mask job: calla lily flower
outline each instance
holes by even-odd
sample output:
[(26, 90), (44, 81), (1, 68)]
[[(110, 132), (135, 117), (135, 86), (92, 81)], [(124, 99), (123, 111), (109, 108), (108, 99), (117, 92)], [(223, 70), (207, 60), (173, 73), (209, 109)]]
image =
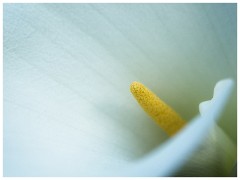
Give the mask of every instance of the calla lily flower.
[[(3, 176), (233, 176), (236, 165), (236, 73), (236, 4), (4, 4), (3, 31), (4, 49), (3, 78), (4, 118), (3, 131)], [(146, 85), (180, 115), (187, 123), (171, 137), (148, 116), (136, 102), (128, 88), (133, 81), (139, 81)]]

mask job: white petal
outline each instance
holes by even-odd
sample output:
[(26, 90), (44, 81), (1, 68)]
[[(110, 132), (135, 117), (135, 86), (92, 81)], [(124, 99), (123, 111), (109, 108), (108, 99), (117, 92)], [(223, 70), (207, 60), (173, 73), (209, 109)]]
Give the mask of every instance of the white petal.
[(188, 160), (184, 165), (184, 166), (179, 169), (175, 175), (175, 176), (186, 177), (215, 177), (234, 176), (234, 165), (236, 164), (237, 154), (237, 147), (223, 130), (219, 126), (215, 125), (211, 130), (207, 138), (203, 142), (197, 150), (190, 156)]
[[(203, 98), (208, 96), (215, 82), (224, 77), (236, 77), (236, 5), (230, 4), (204, 5), (146, 4), (4, 4), (4, 65), (4, 176), (76, 176), (93, 175), (108, 168), (123, 166), (141, 157), (166, 140), (166, 136), (144, 113), (136, 104), (129, 91), (130, 82), (137, 80), (144, 83), (165, 100), (187, 120), (197, 113), (197, 105)], [(234, 139), (236, 132), (236, 110), (236, 105), (234, 97), (227, 113), (230, 123), (223, 121), (222, 126)]]

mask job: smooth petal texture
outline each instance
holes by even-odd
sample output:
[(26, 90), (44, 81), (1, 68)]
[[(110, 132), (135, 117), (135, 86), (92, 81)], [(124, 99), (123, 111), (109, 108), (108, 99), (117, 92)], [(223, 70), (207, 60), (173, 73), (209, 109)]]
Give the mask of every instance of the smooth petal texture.
[[(4, 176), (81, 176), (96, 175), (105, 170), (125, 166), (145, 155), (165, 141), (167, 137), (136, 104), (128, 89), (131, 82), (136, 81), (142, 81), (188, 121), (198, 113), (198, 103), (209, 97), (216, 82), (221, 79), (227, 77), (236, 78), (236, 4), (230, 4), (136, 4), (4, 4), (4, 17), (3, 21), (4, 35), (4, 67), (3, 71), (4, 113)], [(221, 127), (236, 141), (236, 89), (226, 112), (220, 122)]]

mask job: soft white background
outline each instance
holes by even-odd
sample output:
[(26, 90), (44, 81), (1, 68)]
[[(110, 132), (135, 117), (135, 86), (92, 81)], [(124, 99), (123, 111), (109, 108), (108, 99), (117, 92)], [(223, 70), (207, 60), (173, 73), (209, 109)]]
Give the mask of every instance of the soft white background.
[[(211, 97), (213, 87), (218, 80), (228, 77), (236, 79), (236, 4), (230, 4), (204, 4), (178, 4), (113, 4), (109, 5), (103, 4), (31, 4), (5, 5), (4, 7), (4, 88), (4, 174), (8, 176), (21, 175), (91, 175), (96, 171), (112, 167), (120, 167), (129, 161), (137, 159), (158, 145), (166, 138), (165, 134), (161, 131), (139, 107), (129, 92), (129, 86), (131, 82), (136, 80), (145, 84), (183, 116), (188, 121), (198, 113), (198, 103)], [(227, 110), (220, 122), (221, 127), (236, 141), (236, 91), (235, 91)]]

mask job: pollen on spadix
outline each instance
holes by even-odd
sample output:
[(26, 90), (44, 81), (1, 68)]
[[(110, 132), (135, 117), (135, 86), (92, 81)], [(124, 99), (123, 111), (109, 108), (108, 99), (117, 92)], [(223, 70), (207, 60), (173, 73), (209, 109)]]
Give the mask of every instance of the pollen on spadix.
[(186, 123), (186, 121), (181, 118), (175, 111), (152, 92), (142, 84), (138, 82), (133, 82), (130, 87), (130, 89), (133, 95), (144, 110), (167, 134), (171, 136), (173, 135), (183, 127)]

